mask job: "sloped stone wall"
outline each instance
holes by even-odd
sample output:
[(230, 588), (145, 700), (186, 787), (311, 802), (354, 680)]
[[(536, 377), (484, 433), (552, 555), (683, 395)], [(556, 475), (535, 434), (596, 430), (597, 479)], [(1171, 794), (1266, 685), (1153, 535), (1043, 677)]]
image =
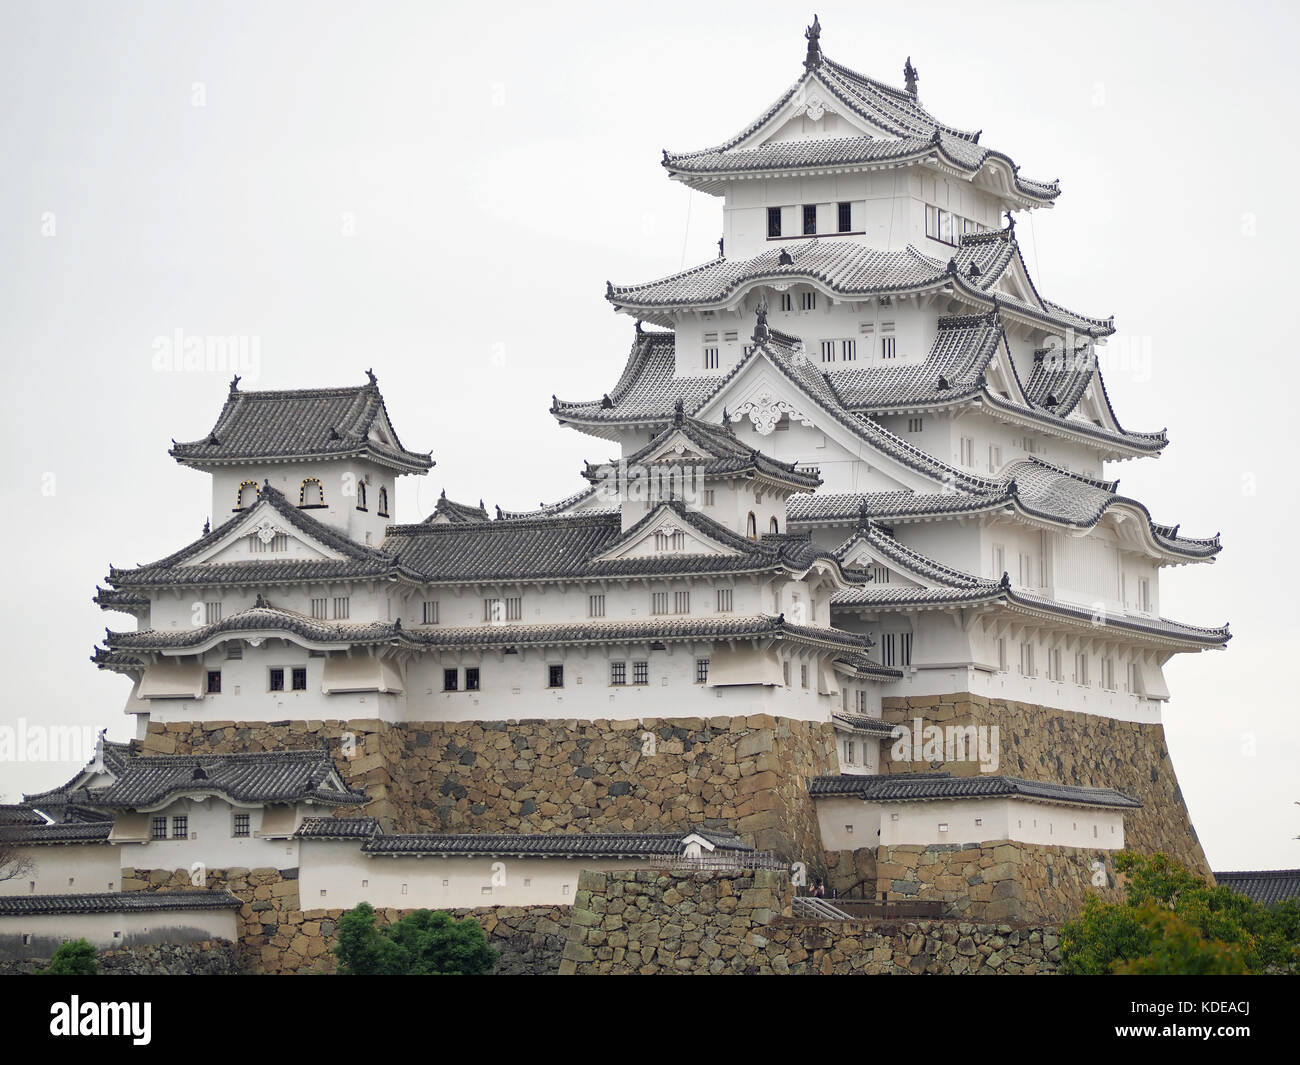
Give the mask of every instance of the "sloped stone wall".
[(804, 783), (808, 776), (839, 772), (831, 726), (763, 715), (744, 717), (584, 721), (538, 719), (498, 722), (424, 722), (393, 725), (378, 722), (306, 721), (267, 723), (151, 723), (143, 747), (149, 753), (235, 752), (317, 747), (326, 740), (350, 786), (365, 786), (372, 799), (363, 812), (380, 818), (387, 830), (447, 832), (682, 831), (709, 819), (727, 823), (754, 845), (822, 869), (822, 854), (815, 810)]
[(580, 878), (559, 973), (585, 975), (652, 974), (1040, 974), (1056, 972), (1060, 960), (1056, 928), (1048, 926), (943, 920), (813, 922), (792, 919), (790, 878), (785, 873), (760, 871), (746, 876), (642, 870), (611, 872), (584, 871)]
[[(227, 940), (217, 939), (185, 944), (141, 945), (99, 952), (98, 959), (99, 975), (237, 975), (241, 972), (237, 945)], [(40, 973), (49, 966), (50, 958), (0, 962), (0, 975), (19, 975)]]
[[(1212, 875), (1178, 785), (1162, 725), (1127, 722), (1030, 704), (990, 699), (967, 693), (940, 696), (884, 699), (883, 720), (912, 728), (917, 717), (926, 725), (953, 725), (998, 726), (999, 762), (996, 773), (1074, 785), (1114, 788), (1143, 802), (1141, 810), (1125, 811), (1125, 840), (1127, 848), (1145, 853), (1164, 852), (1203, 876)], [(958, 775), (975, 775), (981, 771), (978, 761), (921, 761), (892, 759), (888, 742), (882, 744), (881, 773), (945, 771)]]

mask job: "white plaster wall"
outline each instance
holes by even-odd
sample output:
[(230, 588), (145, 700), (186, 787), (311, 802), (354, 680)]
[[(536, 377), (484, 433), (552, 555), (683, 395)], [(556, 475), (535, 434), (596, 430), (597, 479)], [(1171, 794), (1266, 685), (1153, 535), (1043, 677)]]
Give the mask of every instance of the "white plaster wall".
[(117, 844), (90, 843), (30, 846), (18, 848), (19, 855), (31, 859), (35, 864), (33, 869), (24, 876), (0, 881), (0, 896), (111, 892), (119, 890), (122, 870), (121, 849)]
[[(49, 957), (63, 942), (85, 938), (99, 950), (120, 948), (127, 945), (198, 942), (218, 938), (232, 941), (236, 939), (236, 908), (225, 909), (160, 911), (148, 912), (0, 916), (0, 958)], [(30, 935), (33, 941), (27, 945), (23, 944), (23, 935)]]
[[(145, 816), (144, 823), (146, 832), (153, 816), (168, 816), (169, 839), (121, 844), (121, 858), (123, 867), (154, 869), (190, 869), (198, 862), (208, 869), (245, 868), (294, 868), (298, 863), (298, 841), (291, 839), (265, 839), (260, 837), (265, 811), (261, 808), (237, 808), (217, 797), (202, 799), (183, 798)], [(233, 812), (250, 813), (250, 837), (233, 837)], [(172, 816), (188, 817), (188, 838), (171, 839)], [(330, 808), (303, 805), (302, 811), (319, 815), (331, 813)], [(297, 823), (301, 816), (295, 815), (293, 823)]]

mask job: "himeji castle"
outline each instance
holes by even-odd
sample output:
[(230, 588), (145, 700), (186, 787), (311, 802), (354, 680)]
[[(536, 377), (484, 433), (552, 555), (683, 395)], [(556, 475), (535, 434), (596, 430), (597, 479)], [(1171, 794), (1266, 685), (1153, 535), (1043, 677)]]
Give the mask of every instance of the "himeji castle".
[[(55, 892), (83, 860), (113, 892), (220, 842), (221, 866), (292, 866), (322, 906), (350, 906), (379, 890), (386, 905), (493, 905), (481, 871), (505, 854), (541, 863), (507, 901), (562, 903), (590, 863), (759, 849), (808, 868), (839, 891), (871, 899), (918, 898), (998, 920), (1024, 913), (982, 881), (915, 872), (964, 846), (1016, 855), (1016, 901), (1056, 917), (1076, 906), (1117, 848), (1164, 851), (1207, 871), (1164, 744), (1165, 665), (1173, 655), (1226, 647), (1228, 629), (1161, 615), (1161, 569), (1214, 560), (1221, 546), (1120, 492), (1108, 463), (1159, 457), (1166, 432), (1126, 428), (1109, 400), (1098, 354), (1117, 329), (1112, 319), (1070, 310), (1039, 292), (1016, 238), (1016, 216), (1057, 204), (1059, 183), (1025, 178), (1012, 158), (923, 108), (910, 57), (899, 89), (828, 59), (814, 19), (797, 79), (750, 123), (709, 149), (662, 153), (667, 177), (722, 201), (717, 258), (653, 281), (607, 284), (605, 300), (628, 320), (629, 349), (585, 400), (551, 399), (558, 424), (598, 439), (609, 460), (574, 472), (574, 494), (538, 510), (514, 511), (445, 498), (417, 525), (391, 521), (401, 476), (428, 476), (433, 456), (406, 447), (390, 419), (375, 372), (348, 387), (251, 392), (234, 379), (207, 434), (171, 447), (174, 460), (211, 478), (211, 511), (198, 539), (150, 565), (110, 569), (95, 601), (116, 616), (92, 661), (120, 678), (135, 742), (110, 746), (77, 778), (10, 811), (39, 867), (30, 891)], [(270, 951), (278, 940), (245, 928), (251, 948)]]

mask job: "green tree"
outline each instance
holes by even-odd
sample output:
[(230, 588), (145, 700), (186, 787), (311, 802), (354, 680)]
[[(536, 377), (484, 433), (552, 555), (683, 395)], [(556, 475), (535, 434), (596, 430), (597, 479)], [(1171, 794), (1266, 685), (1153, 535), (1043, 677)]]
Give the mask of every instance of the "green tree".
[(96, 950), (85, 938), (63, 943), (54, 954), (49, 965), (42, 973), (48, 975), (74, 975), (81, 976), (98, 974), (98, 963)]
[(334, 953), (340, 960), (341, 972), (348, 975), (477, 975), (490, 973), (499, 953), (489, 946), (482, 927), (471, 919), (455, 920), (444, 911), (416, 910), (389, 928), (375, 928), (375, 910), (365, 902), (341, 916)]
[(1127, 875), (1124, 903), (1103, 903), (1095, 895), (1086, 900), (1080, 917), (1061, 931), (1062, 972), (1069, 974), (1192, 974), (1293, 973), (1300, 971), (1300, 907), (1291, 901), (1267, 908), (1228, 888), (1212, 886), (1164, 854), (1141, 855), (1123, 851), (1115, 856), (1115, 869)]

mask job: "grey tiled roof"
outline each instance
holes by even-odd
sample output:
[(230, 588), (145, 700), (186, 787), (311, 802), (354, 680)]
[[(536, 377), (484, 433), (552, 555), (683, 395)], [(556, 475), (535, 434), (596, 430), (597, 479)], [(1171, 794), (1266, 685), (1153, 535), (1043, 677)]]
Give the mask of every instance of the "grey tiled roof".
[[(1016, 166), (1007, 156), (979, 146), (979, 133), (965, 132), (939, 123), (920, 106), (914, 95), (895, 89), (824, 58), (816, 68), (808, 72), (753, 122), (714, 148), (684, 153), (664, 153), (663, 165), (672, 173), (710, 175), (873, 162), (940, 156), (945, 162), (968, 173), (976, 172), (991, 159), (1000, 160), (1013, 174), (1014, 188), (1030, 201), (1049, 202), (1059, 195), (1058, 183), (1021, 179)], [(884, 137), (863, 136), (786, 141), (746, 150), (738, 147), (776, 116), (800, 88), (810, 97), (821, 93), (830, 97), (828, 103), (851, 111), (888, 135)]]
[[(31, 806), (46, 812), (59, 823), (69, 816), (77, 816), (79, 808), (70, 801), (70, 794), (76, 785), (94, 769), (96, 764), (94, 758), (63, 785), (42, 792), (25, 794), (23, 805)], [(127, 759), (131, 757), (132, 747), (130, 743), (110, 741), (105, 739), (102, 743), (103, 768), (110, 775), (119, 775)]]
[(847, 795), (875, 802), (895, 802), (981, 798), (1008, 796), (1068, 804), (1117, 808), (1142, 808), (1142, 803), (1113, 789), (1086, 787), (1026, 780), (1012, 776), (993, 775), (953, 776), (947, 773), (904, 773), (880, 776), (848, 775), (814, 777), (809, 782), (809, 793), (814, 796)]
[(430, 523), (439, 520), (454, 523), (468, 523), (488, 521), (489, 516), (481, 500), (477, 506), (458, 503), (448, 499), (444, 489), (434, 510), (424, 521)]
[(163, 559), (131, 569), (111, 567), (107, 580), (114, 588), (145, 587), (169, 588), (177, 585), (258, 583), (265, 584), (333, 579), (360, 579), (391, 575), (401, 569), (396, 560), (378, 549), (357, 543), (332, 526), (320, 521), (288, 500), (279, 490), (265, 483), (260, 491), (259, 504), (268, 504), (280, 518), (305, 536), (340, 554), (341, 559), (309, 560), (253, 560), (219, 563), (197, 563), (192, 561), (219, 543), (251, 518), (253, 507), (236, 514), (212, 531)]
[(298, 636), (305, 641), (324, 644), (339, 643), (362, 644), (388, 642), (398, 630), (389, 622), (337, 621), (311, 618), (303, 614), (269, 605), (253, 607), (225, 617), (218, 622), (181, 629), (154, 629), (118, 632), (106, 630), (106, 647), (112, 651), (137, 651), (171, 649), (201, 646), (220, 636), (237, 636), (242, 633), (288, 632)]
[[(242, 392), (233, 386), (213, 429), (204, 440), (174, 444), (170, 453), (181, 463), (201, 468), (228, 463), (285, 459), (363, 457), (400, 472), (424, 472), (434, 464), (429, 454), (412, 452), (402, 447), (388, 419), (385, 403), (374, 381), (364, 386), (280, 391)], [(370, 438), (372, 430), (387, 422), (394, 442), (389, 444)]]
[(1007, 504), (1007, 493), (1003, 490), (982, 493), (962, 492), (919, 493), (900, 490), (887, 492), (861, 493), (802, 493), (791, 496), (787, 501), (787, 521), (792, 525), (824, 523), (856, 522), (864, 511), (871, 519), (886, 522), (909, 518), (952, 515), (999, 508)]
[[(362, 851), (368, 854), (477, 855), (564, 857), (604, 857), (679, 856), (682, 852), (682, 843), (685, 833), (669, 834), (610, 833), (606, 834), (496, 834), (436, 835), (430, 834), (374, 835), (363, 844)], [(732, 841), (725, 849), (749, 849)]]
[(836, 550), (836, 556), (843, 560), (856, 544), (865, 543), (876, 555), (884, 557), (887, 562), (924, 579), (929, 579), (951, 588), (976, 588), (985, 583), (978, 578), (937, 561), (901, 543), (887, 530), (875, 522), (869, 522), (864, 526), (859, 526)]
[(1300, 869), (1217, 872), (1213, 874), (1218, 885), (1229, 888), (1264, 905), (1271, 905), (1288, 900), (1300, 901)]
[(312, 801), (328, 805), (347, 805), (367, 802), (364, 792), (352, 790), (343, 785), (327, 750), (322, 749), (232, 754), (137, 756), (125, 760), (118, 780), (105, 787), (87, 789), (84, 801), (96, 807), (134, 809), (155, 806), (171, 797), (199, 791), (212, 791), (234, 802), (291, 802)]
[(380, 824), (374, 817), (363, 817), (339, 818), (333, 817), (306, 817), (295, 834), (295, 838), (341, 840), (366, 839), (382, 831)]
[(898, 726), (890, 724), (878, 719), (837, 711), (832, 714), (833, 723), (840, 724), (857, 732), (866, 734), (883, 740), (893, 737), (898, 730)]
[(243, 905), (242, 901), (227, 891), (194, 890), (190, 891), (150, 891), (77, 894), (0, 896), (0, 916), (70, 915), (100, 913), (163, 912), (181, 910), (235, 909)]
[[(701, 421), (679, 412), (672, 421), (653, 435), (649, 443), (623, 460), (611, 460), (611, 465), (617, 467), (620, 461), (631, 467), (648, 462), (676, 432), (686, 437), (703, 458), (684, 457), (680, 460), (687, 466), (699, 468), (704, 477), (735, 475), (753, 471), (810, 491), (821, 485), (821, 478), (815, 470), (797, 468), (797, 464), (783, 462), (741, 443), (730, 428)], [(594, 482), (599, 481), (610, 467), (589, 466), (585, 475)]]
[(146, 596), (116, 589), (105, 589), (97, 586), (95, 595), (92, 601), (105, 610), (117, 610), (125, 613), (136, 614), (140, 613), (151, 605), (150, 599)]
[(0, 823), (0, 843), (20, 844), (24, 846), (97, 843), (107, 841), (113, 826), (113, 820), (105, 818), (97, 821), (74, 821), (65, 823), (10, 825)]

